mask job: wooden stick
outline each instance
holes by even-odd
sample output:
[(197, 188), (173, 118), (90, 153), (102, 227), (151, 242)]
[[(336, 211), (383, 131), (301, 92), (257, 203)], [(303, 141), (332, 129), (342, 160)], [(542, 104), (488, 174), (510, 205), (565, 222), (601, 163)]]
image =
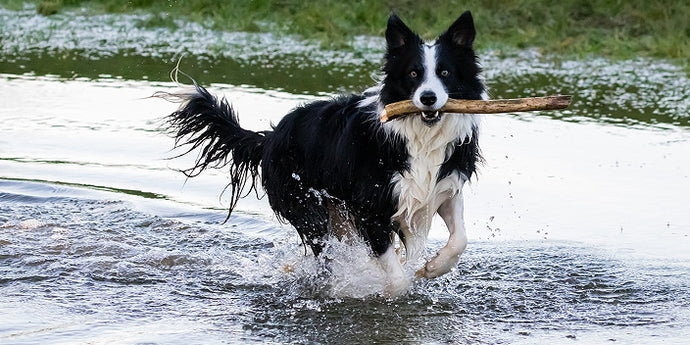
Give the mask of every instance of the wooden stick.
[[(559, 95), (557, 96), (533, 97), (528, 98), (508, 99), (486, 100), (471, 100), (449, 99), (445, 105), (440, 109), (441, 112), (454, 113), (462, 113), (485, 114), (517, 112), (564, 109), (568, 107), (573, 96), (567, 95)], [(381, 122), (384, 123), (396, 117), (422, 112), (409, 100), (399, 102), (393, 103), (386, 105), (384, 110), (381, 115)]]

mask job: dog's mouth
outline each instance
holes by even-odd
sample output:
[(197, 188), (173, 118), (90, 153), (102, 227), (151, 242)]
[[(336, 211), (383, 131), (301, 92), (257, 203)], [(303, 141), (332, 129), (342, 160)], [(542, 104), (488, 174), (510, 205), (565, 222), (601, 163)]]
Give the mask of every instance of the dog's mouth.
[(428, 126), (430, 126), (438, 122), (440, 119), (443, 113), (437, 110), (438, 111), (422, 111), (421, 114), (422, 121)]

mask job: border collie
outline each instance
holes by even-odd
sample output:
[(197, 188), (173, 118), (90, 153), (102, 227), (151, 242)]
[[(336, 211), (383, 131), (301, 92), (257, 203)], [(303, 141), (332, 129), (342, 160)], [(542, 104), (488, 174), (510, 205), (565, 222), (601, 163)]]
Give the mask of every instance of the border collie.
[[(387, 45), (381, 82), (358, 95), (345, 95), (301, 105), (289, 113), (270, 130), (255, 132), (241, 128), (236, 114), (225, 98), (219, 99), (194, 82), (194, 88), (186, 92), (157, 94), (158, 96), (181, 103), (180, 108), (166, 118), (167, 130), (176, 138), (176, 146), (201, 151), (193, 167), (183, 171), (188, 177), (196, 176), (206, 169), (229, 166), (231, 199), (228, 218), (238, 200), (261, 184), (278, 219), (291, 223), (315, 255), (319, 255), (329, 237), (364, 239), (387, 275), (386, 296), (400, 295), (408, 290), (413, 278), (406, 273), (395, 244), (395, 235), (404, 246), (406, 262), (417, 263), (424, 252), (432, 218), (437, 212), (447, 226), (450, 234), (446, 245), (416, 271), (416, 277), (432, 278), (445, 274), (455, 267), (467, 243), (463, 217), (462, 185), (472, 177), (481, 158), (478, 142), (478, 116), (469, 114), (446, 114), (439, 112), (449, 98), (466, 99), (487, 99), (476, 55), (472, 47), (476, 32), (471, 14), (468, 10), (432, 43), (425, 42), (394, 14), (389, 18), (385, 35)], [(381, 123), (379, 118), (385, 104), (409, 99), (420, 109), (420, 113)]]

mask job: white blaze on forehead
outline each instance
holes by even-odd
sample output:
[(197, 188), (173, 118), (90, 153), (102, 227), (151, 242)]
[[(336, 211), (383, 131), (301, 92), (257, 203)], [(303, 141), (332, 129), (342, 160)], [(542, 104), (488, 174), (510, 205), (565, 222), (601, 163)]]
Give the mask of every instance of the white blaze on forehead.
[[(423, 81), (415, 91), (412, 98), (413, 103), (420, 109), (437, 110), (441, 108), (448, 101), (448, 94), (443, 83), (436, 73), (437, 67), (437, 45), (422, 45), (423, 67), (424, 65)], [(436, 97), (436, 102), (430, 106), (423, 105), (419, 97), (425, 92), (433, 92)]]

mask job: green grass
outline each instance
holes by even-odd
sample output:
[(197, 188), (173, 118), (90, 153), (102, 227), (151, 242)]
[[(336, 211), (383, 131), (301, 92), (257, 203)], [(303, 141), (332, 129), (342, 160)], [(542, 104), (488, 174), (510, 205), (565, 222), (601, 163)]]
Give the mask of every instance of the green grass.
[[(472, 10), (478, 32), (476, 44), (479, 49), (492, 49), (499, 52), (528, 48), (536, 48), (547, 54), (559, 54), (576, 57), (592, 55), (625, 59), (639, 56), (674, 59), (687, 67), (690, 51), (690, 2), (674, 0), (561, 0), (557, 1), (519, 0), (420, 1), (416, 0), (236, 0), (224, 2), (212, 0), (34, 0), (39, 11), (48, 16), (68, 8), (83, 7), (93, 13), (114, 12), (147, 12), (156, 14), (149, 25), (170, 25), (170, 18), (182, 18), (199, 22), (219, 30), (289, 33), (320, 41), (326, 46), (339, 47), (357, 35), (383, 35), (387, 16), (394, 10), (415, 30), (426, 38), (433, 38), (441, 32), (466, 9)], [(7, 0), (17, 4), (18, 0)]]

